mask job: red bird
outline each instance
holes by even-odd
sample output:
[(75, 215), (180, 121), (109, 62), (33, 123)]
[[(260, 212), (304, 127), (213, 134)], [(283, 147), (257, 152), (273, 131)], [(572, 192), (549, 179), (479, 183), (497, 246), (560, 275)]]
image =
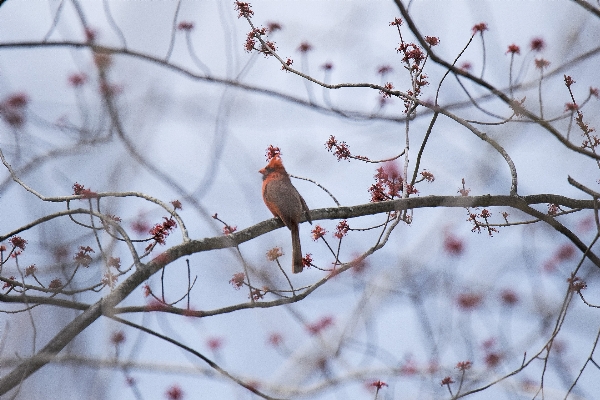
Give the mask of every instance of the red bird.
[(308, 206), (300, 194), (292, 184), (289, 176), (284, 167), (280, 158), (277, 156), (270, 160), (267, 166), (259, 171), (263, 175), (262, 194), (264, 202), (273, 215), (281, 219), (285, 225), (291, 230), (292, 242), (292, 259), (293, 273), (298, 273), (302, 272), (303, 268), (301, 246), (299, 234), (299, 223), (302, 217), (303, 212), (305, 212), (307, 220), (312, 224)]

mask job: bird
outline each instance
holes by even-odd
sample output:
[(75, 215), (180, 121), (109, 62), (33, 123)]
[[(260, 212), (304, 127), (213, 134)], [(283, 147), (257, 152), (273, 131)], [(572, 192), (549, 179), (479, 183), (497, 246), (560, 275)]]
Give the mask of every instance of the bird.
[(262, 197), (267, 207), (275, 217), (278, 217), (291, 232), (292, 242), (292, 269), (293, 273), (300, 273), (303, 269), (301, 246), (299, 232), (299, 223), (304, 213), (306, 213), (306, 218), (312, 225), (312, 220), (310, 214), (309, 209), (304, 199), (293, 185), (288, 174), (285, 169), (279, 156), (274, 156), (263, 169), (259, 170), (263, 177), (262, 188)]

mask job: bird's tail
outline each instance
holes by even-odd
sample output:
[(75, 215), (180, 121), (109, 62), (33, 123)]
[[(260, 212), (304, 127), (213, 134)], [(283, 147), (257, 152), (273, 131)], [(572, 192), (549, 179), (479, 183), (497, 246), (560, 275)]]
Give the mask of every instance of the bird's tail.
[(299, 234), (299, 228), (298, 224), (294, 224), (296, 225), (292, 225), (291, 231), (292, 241), (292, 260), (293, 273), (299, 273), (303, 271), (302, 255), (300, 239)]

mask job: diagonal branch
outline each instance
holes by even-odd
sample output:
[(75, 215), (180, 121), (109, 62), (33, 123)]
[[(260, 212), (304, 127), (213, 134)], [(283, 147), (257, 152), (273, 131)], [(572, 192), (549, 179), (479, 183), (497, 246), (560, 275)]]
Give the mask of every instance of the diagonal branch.
[[(166, 265), (186, 256), (201, 252), (234, 247), (267, 233), (284, 226), (281, 220), (273, 218), (227, 236), (211, 237), (200, 240), (193, 240), (171, 247), (146, 264), (140, 264), (136, 271), (113, 291), (88, 308), (60, 331), (50, 342), (35, 355), (25, 360), (9, 373), (0, 379), (0, 395), (6, 393), (47, 363), (81, 332), (89, 326), (102, 315), (113, 315), (115, 307), (141, 284)], [(314, 221), (325, 219), (344, 219), (376, 214), (420, 208), (451, 207), (477, 207), (506, 206), (518, 209), (547, 223), (571, 240), (600, 269), (600, 260), (578, 237), (552, 217), (534, 209), (529, 205), (553, 203), (572, 208), (594, 209), (593, 200), (579, 200), (551, 194), (539, 194), (522, 197), (502, 195), (495, 196), (489, 195), (469, 197), (455, 196), (426, 196), (346, 207), (336, 207), (312, 210), (310, 215)], [(316, 288), (307, 292), (313, 292)]]
[(111, 316), (112, 319), (126, 325), (137, 329), (166, 341), (177, 346), (199, 358), (205, 362), (211, 367), (227, 378), (257, 395), (268, 400), (278, 400), (265, 394), (264, 394), (253, 386), (232, 375), (217, 364), (199, 352), (185, 345), (180, 342), (140, 325), (131, 322), (115, 316)]
[(510, 98), (504, 93), (485, 80), (472, 75), (466, 71), (459, 68), (446, 61), (437, 55), (426, 42), (401, 0), (394, 0), (402, 16), (420, 44), (427, 52), (431, 60), (453, 72), (454, 74), (462, 76), (487, 89), (495, 96), (512, 108), (518, 108), (519, 113), (538, 124), (553, 135), (566, 147), (578, 153), (585, 155), (594, 159), (600, 159), (600, 155), (597, 155), (574, 144), (564, 136), (547, 121), (524, 108), (519, 106)]
[(600, 9), (595, 7), (586, 1), (584, 0), (571, 0), (573, 1), (580, 6), (589, 12), (600, 18)]

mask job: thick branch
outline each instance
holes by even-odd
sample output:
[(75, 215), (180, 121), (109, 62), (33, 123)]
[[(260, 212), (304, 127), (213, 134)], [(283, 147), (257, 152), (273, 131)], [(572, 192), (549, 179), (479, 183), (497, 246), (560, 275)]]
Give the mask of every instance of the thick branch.
[[(112, 292), (91, 306), (58, 333), (45, 347), (32, 357), (25, 360), (11, 372), (0, 379), (0, 395), (6, 393), (47, 363), (52, 356), (57, 354), (74, 338), (103, 314), (112, 315), (114, 308), (141, 284), (166, 265), (182, 257), (200, 252), (233, 247), (284, 226), (279, 219), (270, 219), (230, 235), (189, 241), (170, 248), (145, 265), (143, 264), (130, 276)], [(355, 206), (319, 209), (311, 211), (312, 220), (331, 219), (344, 219), (395, 211), (419, 208), (444, 207), (477, 207), (506, 206), (519, 209), (547, 223), (566, 236), (583, 252), (588, 248), (571, 232), (552, 217), (530, 207), (531, 204), (541, 204), (553, 203), (571, 208), (594, 209), (593, 201), (573, 199), (549, 193), (522, 197), (501, 195), (497, 196), (488, 195), (469, 197), (445, 196), (433, 196), (417, 197), (392, 201), (366, 204)], [(591, 252), (587, 252), (587, 257), (600, 268), (600, 259)]]

